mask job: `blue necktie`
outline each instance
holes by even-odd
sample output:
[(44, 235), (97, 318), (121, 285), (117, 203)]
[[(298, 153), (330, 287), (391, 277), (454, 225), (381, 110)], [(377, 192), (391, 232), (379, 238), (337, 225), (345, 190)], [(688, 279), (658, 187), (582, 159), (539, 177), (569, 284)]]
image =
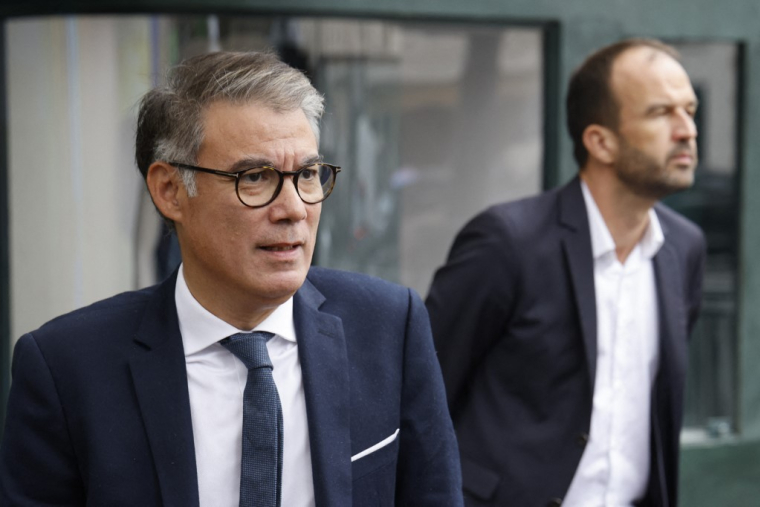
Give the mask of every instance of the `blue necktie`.
[(275, 335), (271, 333), (261, 332), (235, 334), (219, 343), (241, 360), (248, 369), (247, 383), (244, 392), (240, 500), (239, 507), (281, 507), (281, 498), (283, 447), (283, 422), (281, 404), (272, 373), (273, 367), (265, 343)]

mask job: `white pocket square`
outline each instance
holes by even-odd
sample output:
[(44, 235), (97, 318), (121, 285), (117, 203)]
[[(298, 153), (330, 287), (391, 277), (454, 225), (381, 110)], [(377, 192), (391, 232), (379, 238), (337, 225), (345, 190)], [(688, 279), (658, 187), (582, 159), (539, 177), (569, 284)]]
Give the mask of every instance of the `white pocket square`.
[(383, 440), (364, 450), (351, 457), (351, 463), (366, 456), (388, 445), (394, 441), (397, 437), (399, 433), (400, 427), (391, 435)]

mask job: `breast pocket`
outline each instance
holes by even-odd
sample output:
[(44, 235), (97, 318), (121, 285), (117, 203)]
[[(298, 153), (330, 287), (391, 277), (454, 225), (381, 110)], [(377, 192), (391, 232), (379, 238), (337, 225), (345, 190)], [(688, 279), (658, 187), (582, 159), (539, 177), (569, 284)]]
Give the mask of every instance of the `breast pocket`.
[[(395, 464), (397, 457), (398, 453), (399, 439), (399, 429), (396, 429), (393, 433), (356, 454), (352, 458), (352, 478), (356, 480), (382, 467), (391, 463)], [(392, 467), (395, 471), (395, 465)]]
[(395, 502), (395, 490), (397, 459), (399, 448), (398, 429), (394, 434), (387, 438), (357, 454), (352, 457), (352, 472), (353, 482), (352, 507), (393, 507)]

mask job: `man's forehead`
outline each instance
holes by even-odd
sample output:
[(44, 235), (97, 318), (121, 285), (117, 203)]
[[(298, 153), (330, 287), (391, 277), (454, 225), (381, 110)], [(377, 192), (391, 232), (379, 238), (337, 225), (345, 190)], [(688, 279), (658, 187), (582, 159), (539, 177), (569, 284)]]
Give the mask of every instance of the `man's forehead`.
[(239, 103), (228, 101), (215, 101), (203, 109), (203, 133), (198, 156), (212, 155), (216, 162), (226, 167), (242, 165), (247, 167), (267, 165), (278, 167), (284, 164), (304, 165), (318, 157), (318, 148), (313, 131), (302, 109), (280, 111), (259, 102), (249, 102)]
[(625, 99), (645, 99), (670, 98), (674, 93), (680, 95), (687, 94), (692, 98), (693, 92), (690, 80), (684, 68), (674, 57), (656, 48), (643, 46), (629, 49), (620, 54), (613, 64), (610, 79), (611, 90), (618, 100), (625, 102)]

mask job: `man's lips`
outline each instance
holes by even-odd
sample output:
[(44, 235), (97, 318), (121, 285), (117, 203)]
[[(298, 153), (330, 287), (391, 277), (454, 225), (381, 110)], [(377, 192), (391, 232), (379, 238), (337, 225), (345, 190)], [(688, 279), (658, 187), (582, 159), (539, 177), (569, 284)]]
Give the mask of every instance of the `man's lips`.
[(267, 251), (278, 252), (285, 252), (294, 250), (302, 246), (302, 243), (298, 242), (296, 243), (281, 243), (271, 244), (259, 246), (259, 248)]
[(692, 164), (695, 159), (694, 153), (686, 151), (683, 151), (672, 154), (669, 159), (678, 163), (685, 164)]

